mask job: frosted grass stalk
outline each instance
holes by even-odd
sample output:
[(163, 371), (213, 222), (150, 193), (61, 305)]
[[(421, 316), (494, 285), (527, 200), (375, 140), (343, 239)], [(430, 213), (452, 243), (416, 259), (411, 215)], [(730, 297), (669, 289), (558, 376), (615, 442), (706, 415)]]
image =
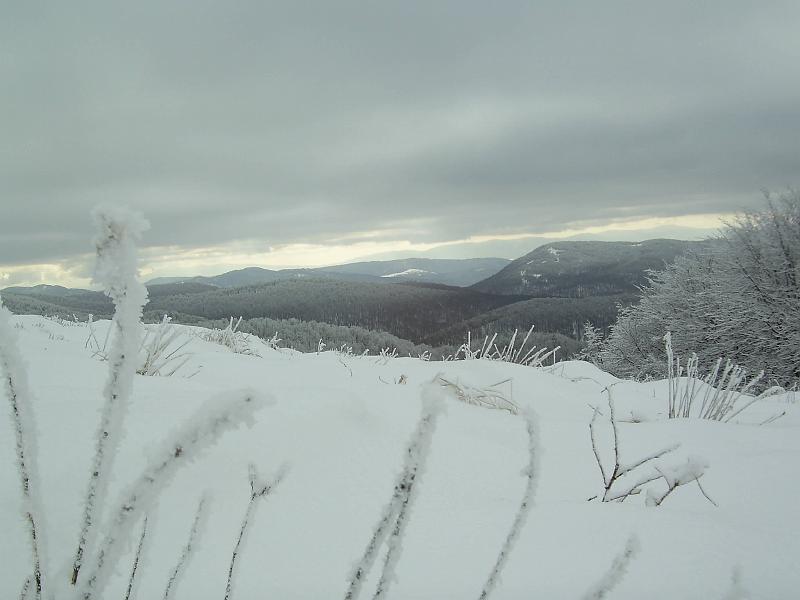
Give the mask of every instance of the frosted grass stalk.
[(528, 518), (537, 487), (537, 478), (539, 471), (539, 435), (538, 420), (532, 408), (528, 407), (521, 414), (525, 420), (528, 439), (528, 462), (523, 472), (526, 478), (526, 485), (520, 505), (501, 549), (479, 597), (482, 600), (486, 600), (497, 586), (501, 574)]
[(44, 512), (40, 503), (40, 489), (37, 464), (36, 422), (31, 403), (27, 372), (19, 352), (17, 335), (10, 323), (11, 313), (2, 304), (0, 299), (0, 370), (3, 374), (3, 386), (9, 402), (10, 414), (14, 429), (17, 470), (20, 480), (22, 496), (22, 511), (28, 532), (32, 562), (31, 582), (27, 587), (26, 596), (32, 590), (37, 600), (41, 598), (46, 585), (46, 555), (43, 538), (44, 520)]
[(404, 463), (400, 474), (397, 478), (391, 499), (384, 507), (363, 555), (353, 570), (349, 579), (345, 600), (354, 600), (359, 597), (365, 580), (374, 564), (381, 546), (392, 531), (392, 535), (375, 598), (385, 594), (390, 584), (394, 579), (396, 566), (402, 552), (402, 540), (407, 520), (407, 515), (415, 496), (412, 492), (424, 467), (430, 448), (438, 416), (444, 409), (444, 393), (441, 387), (433, 382), (423, 386), (422, 397), (422, 409), (418, 423), (404, 454)]
[(622, 552), (614, 558), (609, 569), (600, 580), (591, 587), (583, 596), (581, 600), (601, 600), (607, 596), (623, 579), (627, 573), (628, 568), (630, 564), (640, 551), (640, 543), (638, 539), (635, 535), (631, 535), (628, 539)]
[(95, 238), (96, 259), (94, 281), (102, 285), (106, 294), (111, 298), (115, 306), (113, 325), (115, 332), (109, 356), (109, 375), (103, 392), (104, 400), (86, 495), (78, 544), (74, 555), (71, 583), (76, 586), (87, 549), (94, 547), (99, 512), (104, 503), (116, 451), (124, 432), (123, 422), (131, 394), (141, 339), (141, 320), (143, 307), (147, 300), (147, 288), (138, 280), (136, 243), (149, 225), (140, 215), (118, 207), (98, 207), (92, 212), (98, 232)]

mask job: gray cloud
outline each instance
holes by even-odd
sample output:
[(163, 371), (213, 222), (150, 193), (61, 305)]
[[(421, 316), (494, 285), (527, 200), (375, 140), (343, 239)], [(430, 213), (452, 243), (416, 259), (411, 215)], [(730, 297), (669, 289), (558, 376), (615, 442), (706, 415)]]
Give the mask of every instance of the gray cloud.
[(0, 263), (32, 263), (86, 252), (91, 229), (88, 210), (99, 201), (123, 202), (144, 211), (154, 225), (146, 240), (152, 245), (204, 246), (239, 239), (262, 240), (265, 247), (288, 242), (317, 242), (371, 229), (402, 229), (405, 239), (430, 242), (476, 235), (557, 230), (578, 221), (730, 211), (757, 200), (759, 188), (796, 184), (800, 167), (800, 80), (795, 76), (800, 50), (795, 30), (800, 14), (797, 2), (614, 3), (516, 2), (306, 2), (142, 2), (24, 3), (5, 7), (0, 31)]

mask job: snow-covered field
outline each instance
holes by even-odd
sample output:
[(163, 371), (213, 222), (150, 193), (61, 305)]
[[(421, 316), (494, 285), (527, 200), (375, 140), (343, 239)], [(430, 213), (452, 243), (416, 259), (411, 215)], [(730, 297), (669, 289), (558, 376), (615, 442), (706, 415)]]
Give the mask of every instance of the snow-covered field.
[[(196, 600), (223, 599), (230, 558), (250, 496), (247, 465), (254, 464), (265, 479), (287, 465), (286, 477), (258, 506), (239, 555), (232, 598), (320, 599), (344, 597), (349, 577), (389, 499), (421, 410), (421, 388), (441, 371), (449, 379), (481, 388), (511, 378), (503, 387), (517, 405), (534, 408), (539, 423), (537, 488), (532, 510), (492, 598), (512, 600), (539, 598), (582, 598), (604, 575), (633, 532), (642, 546), (621, 583), (607, 597), (623, 599), (800, 598), (800, 482), (800, 407), (785, 395), (758, 403), (731, 423), (665, 418), (667, 382), (622, 382), (614, 387), (623, 461), (631, 462), (672, 443), (681, 443), (680, 449), (660, 460), (665, 469), (699, 455), (710, 465), (701, 482), (716, 507), (693, 484), (680, 487), (658, 507), (646, 506), (644, 493), (617, 504), (586, 500), (604, 491), (588, 434), (593, 405), (601, 407), (599, 447), (606, 461), (612, 460), (604, 386), (616, 380), (586, 363), (570, 362), (545, 370), (482, 360), (436, 363), (407, 358), (346, 357), (334, 351), (306, 355), (260, 347), (261, 357), (235, 354), (225, 347), (192, 337), (189, 362), (173, 377), (135, 377), (133, 397), (113, 475), (111, 499), (143, 468), (152, 450), (210, 396), (249, 387), (275, 401), (256, 413), (254, 425), (231, 432), (175, 476), (148, 515), (148, 533), (132, 598), (160, 598), (192, 525), (198, 500), (207, 493), (207, 519), (175, 597)], [(409, 520), (390, 597), (400, 600), (458, 600), (477, 598), (504, 542), (525, 488), (529, 446), (524, 419), (507, 412), (463, 404), (452, 397), (440, 416)], [(38, 426), (38, 446), (51, 572), (65, 579), (76, 541), (108, 363), (98, 360), (85, 345), (89, 328), (31, 316), (13, 317), (29, 372)], [(30, 567), (10, 422), (4, 418), (0, 423), (0, 598), (16, 598)], [(125, 558), (105, 598), (124, 598), (139, 526)], [(379, 557), (361, 596), (370, 598), (382, 564)], [(787, 415), (762, 427), (756, 424), (783, 410)], [(730, 583), (735, 567), (741, 568), (741, 585)], [(109, 324), (98, 323), (98, 338)], [(649, 486), (662, 491), (663, 480)]]

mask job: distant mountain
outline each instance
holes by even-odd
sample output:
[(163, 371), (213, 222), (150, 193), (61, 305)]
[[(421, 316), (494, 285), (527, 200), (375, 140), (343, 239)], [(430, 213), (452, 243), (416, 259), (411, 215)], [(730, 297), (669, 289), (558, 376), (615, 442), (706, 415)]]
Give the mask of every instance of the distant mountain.
[(692, 248), (698, 248), (713, 242), (698, 242), (664, 239), (655, 239), (641, 242), (564, 241), (546, 244), (512, 262), (499, 272), (472, 286), (474, 290), (495, 294), (513, 294), (537, 297), (573, 297), (602, 296), (634, 293), (637, 286), (645, 282), (647, 269), (660, 270), (679, 255)]
[(361, 262), (317, 269), (319, 272), (342, 274), (362, 274), (400, 281), (412, 281), (466, 287), (478, 282), (496, 273), (509, 264), (510, 260), (502, 258), (442, 259), (417, 258), (409, 258), (396, 260)]
[(172, 277), (163, 277), (155, 278), (147, 282), (147, 286), (192, 282), (224, 288), (240, 287), (293, 279), (329, 279), (358, 282), (391, 283), (401, 281), (413, 281), (467, 287), (497, 272), (509, 263), (508, 259), (494, 258), (460, 259), (423, 259), (411, 258), (399, 260), (363, 262), (318, 268), (273, 270), (256, 267), (251, 267), (227, 272), (216, 276)]

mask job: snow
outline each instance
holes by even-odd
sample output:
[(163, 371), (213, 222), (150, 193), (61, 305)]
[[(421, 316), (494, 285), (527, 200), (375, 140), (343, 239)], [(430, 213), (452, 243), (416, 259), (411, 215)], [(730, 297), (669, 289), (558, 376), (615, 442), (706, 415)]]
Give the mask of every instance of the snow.
[(410, 268), (401, 272), (383, 275), (380, 277), (389, 278), (401, 277), (412, 276), (418, 276), (426, 274), (433, 274), (433, 272), (428, 271), (414, 268)]
[[(441, 371), (447, 379), (482, 389), (511, 377), (514, 401), (525, 415), (532, 408), (537, 416), (535, 496), (491, 597), (497, 600), (598, 597), (598, 591), (616, 585), (607, 597), (619, 599), (795, 598), (800, 581), (795, 562), (800, 553), (798, 482), (792, 471), (800, 452), (800, 407), (789, 393), (758, 401), (730, 423), (666, 418), (668, 383), (620, 381), (585, 362), (565, 362), (542, 370), (483, 360), (438, 363), (406, 358), (384, 360), (325, 352), (308, 354), (259, 348), (260, 357), (234, 354), (226, 347), (192, 336), (189, 362), (173, 377), (134, 376), (131, 399), (106, 497), (116, 501), (103, 507), (104, 524), (113, 523), (117, 501), (142, 485), (174, 440), (211, 430), (219, 440), (169, 472), (163, 491), (147, 507), (148, 533), (136, 588), (137, 598), (161, 598), (186, 545), (200, 498), (208, 496), (201, 535), (170, 597), (201, 600), (223, 598), (231, 555), (249, 499), (248, 465), (267, 475), (290, 465), (284, 479), (255, 513), (237, 563), (234, 599), (269, 597), (293, 600), (341, 597), (403, 470), (405, 454), (422, 414), (424, 388)], [(405, 600), (477, 598), (498, 559), (525, 494), (533, 449), (522, 416), (465, 404), (448, 395), (426, 452), (425, 473), (404, 526), (401, 552), (387, 597)], [(52, 577), (67, 581), (80, 522), (108, 366), (85, 347), (89, 328), (35, 316), (13, 316), (10, 325), (18, 335), (37, 424), (38, 466)], [(644, 493), (617, 504), (586, 500), (604, 490), (587, 431), (595, 405), (608, 417), (603, 389), (612, 382), (623, 457), (628, 464), (661, 448), (681, 444), (658, 465), (671, 477), (683, 480), (703, 471), (702, 486), (719, 506), (709, 503), (694, 485), (680, 486), (657, 507), (647, 507)], [(17, 598), (30, 562), (10, 418), (1, 419), (0, 432), (0, 598)], [(274, 402), (267, 408), (241, 414), (250, 427), (215, 429), (199, 414), (224, 414), (243, 388)], [(118, 569), (108, 574), (107, 598), (123, 598), (142, 520), (131, 518)], [(372, 597), (382, 570), (377, 565), (365, 579), (361, 598)], [(606, 460), (613, 452), (602, 434), (598, 440)], [(783, 410), (787, 415), (762, 427), (756, 424)], [(110, 323), (94, 324), (101, 340)], [(649, 485), (663, 493), (664, 480)], [(384, 562), (385, 544), (375, 564)]]

